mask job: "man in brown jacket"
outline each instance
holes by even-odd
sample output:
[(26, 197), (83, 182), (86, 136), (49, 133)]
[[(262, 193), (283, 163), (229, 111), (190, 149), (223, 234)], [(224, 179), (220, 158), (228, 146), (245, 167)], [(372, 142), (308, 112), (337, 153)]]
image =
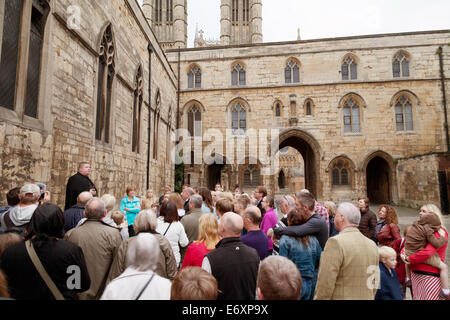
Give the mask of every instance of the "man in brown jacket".
[(114, 257), (122, 241), (119, 229), (111, 226), (105, 223), (101, 220), (107, 213), (104, 202), (98, 198), (94, 198), (86, 204), (85, 213), (87, 220), (80, 226), (70, 230), (65, 236), (65, 239), (76, 244), (82, 248), (84, 254), (87, 267), (91, 280), (91, 284), (90, 289), (78, 295), (81, 300), (96, 300), (100, 298), (103, 292), (108, 274)]
[(357, 228), (360, 221), (360, 212), (352, 203), (343, 203), (338, 207), (335, 219), (335, 227), (341, 233), (328, 239), (321, 257), (321, 258), (314, 300), (374, 300), (375, 295), (379, 285), (379, 258), (378, 249), (375, 243), (363, 235)]
[(201, 216), (205, 214), (201, 209), (203, 200), (201, 196), (196, 194), (190, 197), (189, 206), (190, 213), (184, 216), (181, 222), (185, 230), (187, 236), (189, 240), (189, 245), (198, 240), (198, 230), (199, 220)]
[(358, 198), (358, 205), (361, 215), (361, 219), (358, 227), (361, 233), (368, 238), (372, 240), (377, 244), (378, 240), (376, 232), (377, 218), (375, 213), (370, 210), (369, 205), (369, 198)]

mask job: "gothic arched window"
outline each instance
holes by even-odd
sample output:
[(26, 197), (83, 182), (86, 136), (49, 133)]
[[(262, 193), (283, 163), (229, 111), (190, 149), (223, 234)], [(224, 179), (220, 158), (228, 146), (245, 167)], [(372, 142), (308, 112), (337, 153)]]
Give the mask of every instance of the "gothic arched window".
[(281, 108), (279, 103), (277, 103), (276, 106), (276, 117), (280, 117), (281, 115)]
[(299, 75), (299, 66), (297, 62), (295, 60), (291, 59), (292, 60), (289, 60), (286, 67), (285, 68), (285, 83), (298, 83), (300, 82)]
[(115, 71), (115, 61), (114, 63), (115, 50), (111, 26), (110, 24), (103, 34), (100, 48), (99, 61), (98, 84), (97, 108), (96, 129), (96, 139), (108, 143), (110, 139), (109, 135), (110, 131), (111, 106), (112, 98), (112, 88)]
[(232, 70), (232, 86), (242, 86), (246, 85), (246, 72), (242, 65), (238, 63), (238, 64), (235, 65)]
[(312, 99), (309, 98), (305, 100), (304, 105), (304, 111), (306, 116), (312, 116), (313, 114), (313, 110), (314, 104)]
[(395, 104), (395, 111), (396, 127), (397, 131), (413, 131), (413, 119), (412, 104), (409, 98), (402, 95), (397, 100)]
[(238, 135), (242, 135), (246, 133), (246, 129), (247, 125), (246, 120), (246, 110), (244, 106), (243, 106), (239, 103), (237, 103), (237, 104), (233, 106), (231, 110), (232, 126), (232, 130), (233, 134)]
[(351, 186), (351, 175), (353, 171), (353, 166), (350, 160), (344, 157), (340, 157), (332, 161), (330, 165), (332, 170), (331, 171), (331, 180), (333, 186)]
[(244, 0), (243, 3), (243, 19), (244, 25), (248, 25), (248, 24), (250, 20), (249, 12), (250, 8), (249, 5), (249, 0)]
[(239, 8), (239, 0), (232, 0), (232, 24), (234, 25), (238, 24)]
[(255, 187), (259, 185), (259, 180), (260, 174), (258, 166), (256, 166), (252, 164), (250, 164), (244, 171), (244, 179), (243, 183), (244, 187)]
[[(0, 106), (11, 110), (15, 110), (22, 119), (22, 114), (34, 118), (39, 118), (38, 110), (40, 85), (41, 69), (45, 27), (50, 9), (48, 1), (35, 1), (9, 0), (3, 2), (0, 12), (4, 15), (0, 19), (1, 42), (0, 47)], [(27, 73), (23, 74), (16, 72), (20, 61), (26, 61), (27, 65)], [(24, 42), (23, 39), (28, 39), (28, 46), (23, 46)], [(20, 105), (15, 105), (15, 103), (23, 103)], [(27, 18), (26, 23), (22, 20)], [(25, 59), (26, 55), (28, 58), (27, 62)], [(23, 29), (21, 26), (28, 26)]]
[(360, 132), (360, 108), (356, 100), (352, 98), (349, 98), (344, 104), (343, 108), (344, 118), (344, 132), (347, 133), (351, 132), (356, 133)]
[(135, 80), (134, 102), (133, 105), (133, 118), (132, 125), (133, 123), (132, 142), (132, 151), (138, 153), (140, 152), (139, 141), (140, 143), (141, 125), (142, 106), (143, 100), (143, 75), (142, 66), (139, 66), (137, 72)]
[(154, 20), (155, 24), (160, 25), (162, 22), (162, 11), (163, 13), (162, 4), (162, 0), (155, 0), (155, 18)]
[(190, 70), (188, 74), (188, 88), (200, 88), (201, 86), (201, 72), (199, 67), (197, 66), (193, 66)]
[(166, 0), (166, 20), (167, 24), (173, 24), (173, 0)]
[(409, 72), (409, 60), (410, 60), (407, 54), (402, 52), (398, 52), (394, 57), (393, 64), (393, 76), (396, 77), (409, 77), (410, 73)]
[(343, 60), (341, 68), (342, 74), (342, 80), (356, 80), (357, 78), (357, 65), (355, 60), (352, 56), (348, 56)]
[(161, 100), (161, 96), (159, 91), (158, 89), (155, 101), (154, 121), (153, 132), (153, 159), (157, 160), (158, 154), (158, 148), (159, 134), (160, 114)]
[(201, 136), (202, 135), (202, 131), (201, 122), (202, 121), (200, 107), (197, 105), (193, 105), (189, 111), (188, 112), (188, 130), (190, 134), (191, 137), (197, 136)]

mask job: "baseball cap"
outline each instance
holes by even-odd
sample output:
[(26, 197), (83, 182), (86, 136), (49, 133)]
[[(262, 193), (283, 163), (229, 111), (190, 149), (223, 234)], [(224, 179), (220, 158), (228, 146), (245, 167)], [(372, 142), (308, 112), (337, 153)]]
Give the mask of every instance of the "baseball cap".
[(21, 196), (26, 197), (32, 197), (30, 196), (37, 198), (41, 195), (41, 192), (39, 186), (35, 184), (25, 184), (25, 185), (21, 187), (20, 192)]

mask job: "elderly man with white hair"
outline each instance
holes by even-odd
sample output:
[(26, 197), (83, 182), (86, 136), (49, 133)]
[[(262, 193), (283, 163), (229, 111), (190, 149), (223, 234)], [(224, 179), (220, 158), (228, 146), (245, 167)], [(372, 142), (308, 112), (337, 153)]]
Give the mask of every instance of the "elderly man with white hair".
[(96, 197), (88, 201), (85, 208), (85, 215), (87, 219), (79, 226), (70, 230), (65, 236), (65, 239), (77, 245), (82, 248), (85, 258), (86, 263), (91, 279), (91, 284), (90, 289), (78, 295), (81, 300), (96, 300), (101, 296), (105, 287), (106, 281), (114, 256), (122, 241), (122, 237), (118, 228), (109, 225), (102, 221), (107, 212), (104, 201)]
[(256, 283), (260, 259), (257, 251), (243, 243), (240, 237), (243, 227), (243, 220), (241, 216), (232, 212), (227, 212), (222, 217), (219, 227), (219, 234), (222, 239), (216, 246), (216, 249), (208, 253), (205, 257), (202, 264), (202, 268), (209, 272), (215, 277), (218, 282), (219, 294), (217, 300), (254, 300), (256, 292)]
[(127, 266), (126, 270), (118, 277), (108, 284), (100, 300), (170, 300), (171, 281), (158, 275), (155, 271), (160, 254), (160, 246), (158, 241), (155, 236), (149, 233), (139, 233), (129, 245), (126, 256)]
[(379, 280), (379, 260), (378, 249), (375, 243), (363, 235), (358, 228), (361, 216), (358, 208), (350, 203), (342, 203), (338, 207), (335, 219), (335, 227), (341, 233), (329, 239), (321, 256), (319, 271), (314, 300), (374, 300), (375, 295), (378, 288)]

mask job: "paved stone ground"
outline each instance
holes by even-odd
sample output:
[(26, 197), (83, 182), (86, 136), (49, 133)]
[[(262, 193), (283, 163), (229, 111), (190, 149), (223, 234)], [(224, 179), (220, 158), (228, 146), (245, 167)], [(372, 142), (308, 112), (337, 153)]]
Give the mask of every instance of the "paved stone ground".
[[(399, 225), (402, 236), (406, 227), (413, 224), (413, 222), (418, 219), (419, 209), (414, 209), (402, 207), (394, 207), (398, 216), (399, 220)], [(448, 231), (450, 229), (450, 215), (443, 215), (443, 223)], [(446, 258), (446, 262), (449, 266), (450, 256), (450, 246), (447, 246)], [(370, 206), (371, 210), (376, 213), (378, 212), (378, 206)], [(407, 290), (407, 295), (406, 300), (411, 300), (410, 290)], [(450, 278), (450, 271), (449, 276)]]

